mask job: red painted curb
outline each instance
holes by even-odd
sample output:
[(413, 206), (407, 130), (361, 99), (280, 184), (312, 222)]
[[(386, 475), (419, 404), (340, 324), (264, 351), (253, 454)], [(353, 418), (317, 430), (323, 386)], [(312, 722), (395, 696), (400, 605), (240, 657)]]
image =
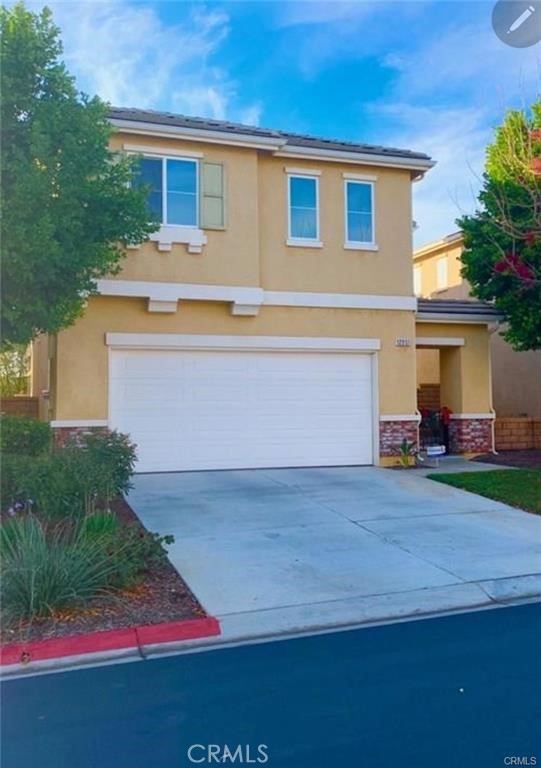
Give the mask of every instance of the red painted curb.
[(5, 665), (24, 662), (43, 660), (59, 657), (131, 647), (138, 645), (134, 627), (125, 629), (109, 630), (85, 634), (53, 638), (46, 640), (11, 644), (0, 647), (0, 664)]
[(139, 645), (146, 645), (176, 641), (194, 639), (203, 637), (219, 635), (221, 631), (219, 623), (217, 619), (213, 617), (206, 617), (204, 618), (136, 627), (135, 631), (138, 639)]
[(156, 644), (178, 640), (186, 640), (218, 635), (221, 631), (218, 620), (212, 617), (205, 618), (119, 629), (63, 637), (25, 643), (17, 643), (0, 646), (0, 665), (4, 666), (76, 655), (128, 648), (136, 648), (144, 644)]

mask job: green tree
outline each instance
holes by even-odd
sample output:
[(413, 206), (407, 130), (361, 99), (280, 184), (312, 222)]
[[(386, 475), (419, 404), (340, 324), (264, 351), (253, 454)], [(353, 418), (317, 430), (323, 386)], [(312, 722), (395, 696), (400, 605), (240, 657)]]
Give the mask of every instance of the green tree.
[(9, 349), (0, 352), (0, 397), (10, 397), (20, 394), (27, 394), (29, 387), (29, 361), (28, 348), (23, 346), (16, 345)]
[(478, 197), (479, 208), (474, 215), (461, 217), (457, 222), (464, 232), (465, 248), (462, 258), (462, 274), (471, 284), (473, 294), (483, 300), (492, 301), (506, 318), (506, 329), (503, 335), (517, 350), (541, 349), (541, 100), (537, 100), (529, 111), (509, 111), (488, 149), (482, 189)]
[(54, 24), (49, 9), (34, 14), (19, 3), (10, 8), (0, 7), (1, 160), (2, 318), (3, 347), (27, 342), (42, 332), (55, 332), (73, 323), (83, 310), (87, 296), (95, 292), (96, 278), (118, 272), (124, 251), (121, 243), (142, 242), (156, 227), (146, 203), (146, 189), (130, 186), (136, 160), (109, 150), (109, 141), (113, 130), (107, 118), (107, 106), (97, 97), (91, 98), (79, 93), (60, 56), (62, 51), (58, 28)]

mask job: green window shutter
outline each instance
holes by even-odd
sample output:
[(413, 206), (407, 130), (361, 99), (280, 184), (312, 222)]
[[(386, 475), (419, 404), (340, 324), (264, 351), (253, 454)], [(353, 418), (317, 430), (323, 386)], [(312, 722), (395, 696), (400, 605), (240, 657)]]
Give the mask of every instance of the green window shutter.
[(200, 201), (201, 211), (201, 228), (206, 229), (225, 229), (226, 223), (225, 198), (225, 170), (222, 163), (212, 162), (201, 162), (201, 197)]

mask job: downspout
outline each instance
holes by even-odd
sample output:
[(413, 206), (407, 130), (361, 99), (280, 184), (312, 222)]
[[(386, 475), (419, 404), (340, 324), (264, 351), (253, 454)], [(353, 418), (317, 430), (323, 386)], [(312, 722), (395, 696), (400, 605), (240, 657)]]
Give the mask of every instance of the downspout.
[(499, 454), (497, 453), (495, 443), (495, 427), (496, 413), (493, 404), (492, 377), (491, 343), (492, 334), (499, 328), (499, 323), (495, 323), (491, 326), (487, 324), (487, 329), (489, 333), (488, 356), (489, 387), (489, 411), (493, 416), (491, 423), (492, 453), (495, 455)]

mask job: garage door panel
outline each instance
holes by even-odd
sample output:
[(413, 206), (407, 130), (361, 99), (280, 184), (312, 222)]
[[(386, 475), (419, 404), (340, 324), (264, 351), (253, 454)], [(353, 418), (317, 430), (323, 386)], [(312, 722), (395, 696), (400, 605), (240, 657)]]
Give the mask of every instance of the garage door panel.
[(360, 354), (229, 352), (114, 350), (111, 356), (111, 393), (110, 418), (112, 426), (131, 434), (138, 447), (138, 471), (161, 471), (278, 466), (368, 464), (372, 462), (372, 444), (371, 357)]

